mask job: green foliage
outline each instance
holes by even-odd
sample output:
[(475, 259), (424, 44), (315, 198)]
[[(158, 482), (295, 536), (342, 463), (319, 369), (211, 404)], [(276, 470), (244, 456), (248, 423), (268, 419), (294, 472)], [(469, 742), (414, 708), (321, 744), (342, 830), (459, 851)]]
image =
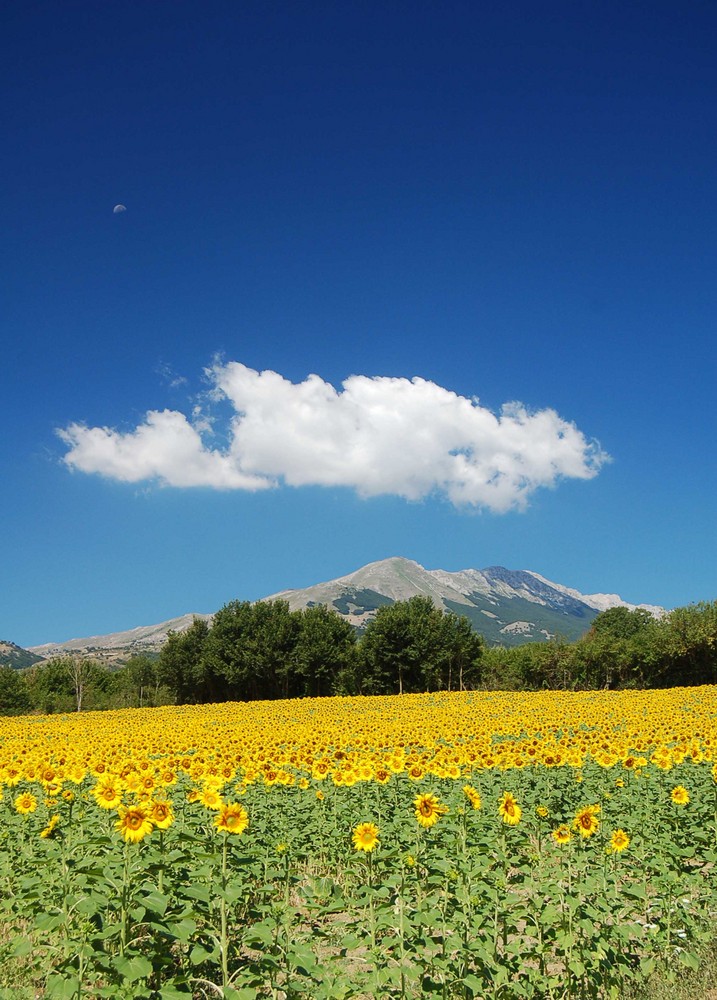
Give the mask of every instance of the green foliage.
[(364, 693), (381, 694), (473, 688), (479, 679), (483, 640), (471, 627), (467, 619), (437, 609), (429, 598), (416, 596), (410, 599), (379, 608), (374, 619), (367, 626), (359, 647), (359, 666), (360, 688)]
[(26, 680), (23, 674), (9, 666), (4, 665), (0, 667), (0, 715), (14, 715), (23, 714), (29, 711), (31, 706), (31, 700)]

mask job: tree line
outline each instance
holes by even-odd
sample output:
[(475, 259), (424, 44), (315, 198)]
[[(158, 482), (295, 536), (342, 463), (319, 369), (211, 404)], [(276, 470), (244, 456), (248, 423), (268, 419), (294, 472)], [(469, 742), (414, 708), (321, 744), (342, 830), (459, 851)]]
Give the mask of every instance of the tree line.
[(437, 609), (428, 598), (419, 596), (380, 607), (361, 635), (337, 612), (320, 605), (291, 612), (287, 601), (231, 602), (218, 611), (211, 624), (198, 619), (183, 633), (171, 633), (159, 656), (136, 655), (117, 670), (87, 658), (59, 657), (23, 670), (0, 666), (0, 714), (50, 713), (157, 705), (359, 694), (392, 694), (444, 690), (486, 689), (501, 690), (644, 688), (717, 683), (717, 602), (690, 605), (656, 618), (643, 609), (613, 608), (598, 615), (586, 635), (572, 644), (560, 638), (508, 648), (487, 646), (465, 617)]

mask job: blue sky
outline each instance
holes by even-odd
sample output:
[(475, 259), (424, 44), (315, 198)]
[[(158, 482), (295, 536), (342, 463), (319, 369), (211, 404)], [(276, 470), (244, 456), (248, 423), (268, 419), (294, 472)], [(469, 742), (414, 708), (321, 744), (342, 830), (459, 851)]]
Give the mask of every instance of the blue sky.
[(3, 367), (0, 516), (3, 555), (0, 638), (29, 645), (128, 628), (332, 578), (389, 555), (404, 555), (432, 568), (526, 567), (568, 586), (669, 607), (717, 598), (714, 441), (717, 101), (716, 8), (712, 3), (514, 2), (110, 3), (11, 3), (2, 37), (3, 230), (2, 309)]

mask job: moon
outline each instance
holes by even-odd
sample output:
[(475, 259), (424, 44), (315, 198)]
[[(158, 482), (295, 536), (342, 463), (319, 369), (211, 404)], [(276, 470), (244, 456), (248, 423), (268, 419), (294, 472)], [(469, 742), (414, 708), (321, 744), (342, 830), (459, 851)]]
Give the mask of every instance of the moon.
[(113, 214), (118, 214), (126, 211), (126, 206), (122, 204), (118, 204), (114, 206), (113, 210)]

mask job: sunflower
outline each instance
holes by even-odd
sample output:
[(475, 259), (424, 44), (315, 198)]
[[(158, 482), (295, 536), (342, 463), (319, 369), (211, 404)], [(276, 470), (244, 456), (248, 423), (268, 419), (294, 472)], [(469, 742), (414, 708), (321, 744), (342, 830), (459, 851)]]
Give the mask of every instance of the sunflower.
[(120, 804), (122, 800), (122, 784), (120, 779), (108, 775), (100, 779), (101, 780), (93, 787), (92, 792), (98, 805), (102, 808), (108, 810), (117, 808)]
[(555, 842), (561, 846), (570, 842), (572, 835), (570, 829), (567, 824), (562, 824), (552, 831), (552, 836)]
[(680, 806), (684, 806), (689, 803), (690, 797), (687, 789), (683, 786), (679, 785), (674, 788), (671, 793), (672, 802)]
[(152, 832), (153, 824), (144, 807), (139, 805), (127, 807), (119, 806), (119, 818), (115, 824), (116, 829), (121, 833), (127, 842), (137, 843)]
[(14, 801), (14, 805), (17, 812), (24, 815), (34, 812), (37, 807), (37, 798), (31, 793), (26, 792), (19, 795)]
[(479, 793), (472, 785), (463, 785), (463, 791), (470, 803), (473, 809), (477, 810), (481, 808), (481, 798)]
[(59, 822), (60, 818), (59, 814), (53, 814), (50, 819), (47, 826), (40, 832), (40, 838), (46, 839), (51, 837), (55, 828)]
[(214, 810), (218, 810), (222, 808), (223, 802), (221, 797), (214, 787), (207, 785), (200, 794), (199, 799), (206, 808)]
[(171, 802), (167, 800), (157, 800), (149, 803), (150, 809), (149, 817), (154, 826), (160, 830), (166, 830), (174, 821), (174, 816)]
[(547, 807), (543, 805), (537, 805), (536, 808), (536, 815), (541, 818), (547, 818), (549, 811)]
[(435, 825), (441, 816), (448, 812), (448, 807), (440, 803), (436, 796), (429, 793), (418, 795), (414, 801), (416, 821), (425, 828)]
[(240, 803), (228, 803), (222, 804), (214, 821), (216, 826), (219, 831), (229, 834), (242, 834), (248, 825), (248, 813)]
[(356, 851), (372, 852), (379, 843), (378, 836), (378, 827), (373, 823), (367, 821), (356, 826), (353, 832), (353, 841)]
[(599, 820), (596, 818), (600, 811), (600, 806), (596, 804), (584, 807), (578, 811), (573, 821), (573, 827), (583, 838), (587, 838), (596, 833), (599, 827)]
[(630, 843), (630, 837), (621, 828), (612, 833), (611, 837), (609, 851), (619, 853), (626, 849)]
[(504, 792), (499, 802), (499, 806), (498, 811), (504, 823), (515, 826), (520, 822), (522, 811), (513, 795), (509, 792)]

